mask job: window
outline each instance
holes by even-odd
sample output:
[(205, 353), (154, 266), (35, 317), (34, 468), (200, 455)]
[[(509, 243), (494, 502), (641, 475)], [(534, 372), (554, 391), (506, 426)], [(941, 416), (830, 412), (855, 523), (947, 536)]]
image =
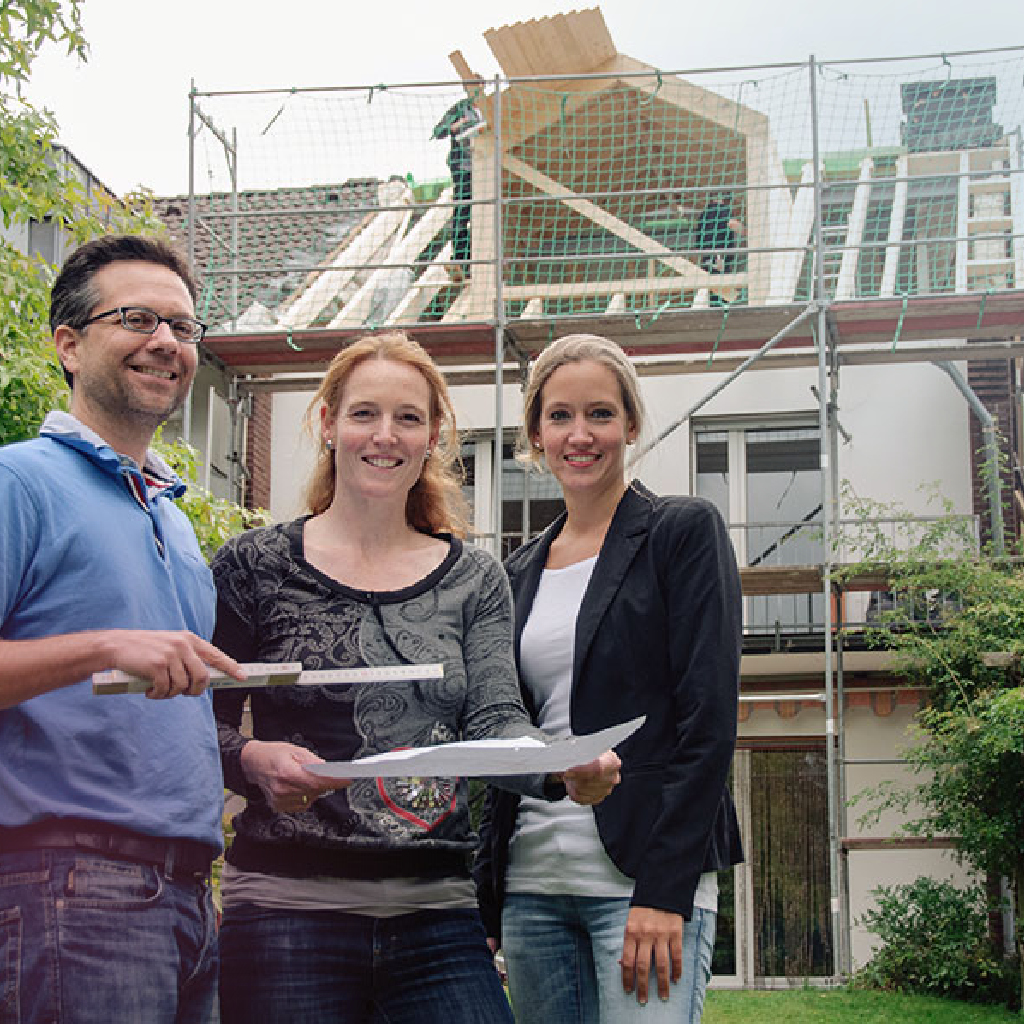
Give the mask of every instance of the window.
[[(822, 519), (819, 432), (816, 420), (809, 416), (803, 421), (773, 424), (719, 423), (695, 424), (693, 433), (695, 478), (694, 492), (711, 500), (725, 516), (741, 566), (820, 565), (824, 560), (821, 538)], [(821, 594), (747, 597), (745, 620), (748, 632), (776, 635), (820, 630), (824, 619)]]
[[(502, 447), (502, 541), (500, 555), (502, 560), (527, 540), (538, 534), (555, 519), (562, 509), (561, 490), (551, 474), (533, 469), (516, 459), (514, 435), (508, 434)], [(490, 515), (493, 500), (492, 473), (494, 438), (493, 434), (463, 441), (462, 458), (465, 471), (464, 491), (473, 511), (473, 537), (481, 542), (493, 543), (493, 528)]]
[(59, 261), (58, 236), (56, 223), (49, 216), (40, 221), (31, 220), (28, 226), (29, 230), (28, 239), (28, 255), (39, 255), (44, 260), (52, 265), (56, 265)]

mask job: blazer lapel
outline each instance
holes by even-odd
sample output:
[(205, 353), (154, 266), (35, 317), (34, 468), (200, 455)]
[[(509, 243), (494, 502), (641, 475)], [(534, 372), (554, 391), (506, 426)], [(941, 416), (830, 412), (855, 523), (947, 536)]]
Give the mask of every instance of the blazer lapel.
[(639, 549), (645, 540), (653, 507), (652, 503), (653, 495), (635, 481), (627, 489), (621, 500), (610, 525), (582, 602), (576, 625), (572, 691), (576, 693), (583, 664), (605, 613), (620, 587)]

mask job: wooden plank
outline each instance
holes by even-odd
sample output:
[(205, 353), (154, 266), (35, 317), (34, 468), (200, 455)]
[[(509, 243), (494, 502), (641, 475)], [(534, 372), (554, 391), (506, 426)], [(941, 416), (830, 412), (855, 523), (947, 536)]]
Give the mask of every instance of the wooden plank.
[[(331, 262), (331, 266), (349, 267), (335, 271), (322, 271), (312, 276), (311, 282), (295, 299), (278, 311), (278, 320), (284, 327), (307, 328), (324, 309), (354, 277), (360, 265), (376, 262), (376, 255), (388, 245), (412, 212), (399, 209), (380, 211), (349, 241), (339, 251)], [(386, 187), (381, 199), (385, 206), (412, 202), (412, 192), (402, 182), (398, 190)]]
[[(365, 282), (328, 324), (329, 328), (363, 324), (370, 310), (376, 289), (386, 285), (390, 273), (412, 263), (428, 244), (444, 227), (453, 212), (450, 207), (435, 205), (424, 214), (408, 234), (403, 234), (404, 229), (396, 232), (397, 239), (384, 261), (387, 266), (373, 271)], [(441, 204), (451, 202), (452, 189), (443, 190), (436, 203)], [(406, 216), (411, 218), (411, 212)]]
[(616, 48), (599, 7), (594, 7), (577, 12), (579, 30), (578, 37), (580, 46), (585, 55), (584, 60), (586, 67), (596, 69), (616, 56)]
[(968, 275), (968, 263), (970, 244), (967, 238), (970, 196), (970, 191), (973, 186), (968, 176), (970, 169), (970, 153), (965, 151), (960, 154), (960, 176), (957, 181), (957, 230), (955, 277), (955, 292), (960, 293), (967, 291)]
[(452, 244), (449, 240), (428, 267), (415, 282), (405, 297), (392, 313), (390, 322), (398, 324), (415, 321), (441, 289), (451, 283), (447, 268), (452, 252)]
[[(553, 283), (547, 282), (524, 285), (509, 286), (502, 290), (506, 300), (528, 300), (535, 297), (545, 298), (601, 296), (619, 293), (634, 294), (647, 293), (658, 294), (675, 291), (692, 291), (699, 287), (712, 287), (717, 293), (726, 288), (739, 288), (746, 283), (747, 275), (742, 273), (711, 275), (697, 267), (709, 284), (695, 285), (692, 279), (678, 276), (622, 279), (618, 280)], [(615, 258), (623, 258), (617, 254)]]
[(745, 243), (747, 247), (748, 304), (761, 305), (771, 301), (773, 281), (775, 277), (779, 254), (773, 250), (779, 243), (776, 237), (780, 229), (785, 232), (792, 220), (793, 202), (788, 181), (774, 140), (769, 131), (750, 134), (747, 138), (746, 147), (747, 202)]
[(784, 251), (773, 254), (772, 289), (770, 303), (793, 302), (805, 254), (805, 248), (814, 226), (814, 164), (808, 160), (802, 167), (800, 187), (793, 202), (790, 218), (784, 230), (781, 243)]
[(475, 80), (479, 80), (480, 76), (473, 72), (461, 51), (456, 49), (448, 55), (450, 62), (463, 82), (471, 82), (478, 84)]
[(814, 593), (821, 591), (823, 586), (823, 575), (821, 566), (741, 566), (739, 571), (743, 594), (747, 596), (755, 596)]
[(864, 157), (860, 163), (858, 184), (855, 189), (853, 205), (848, 219), (845, 243), (846, 247), (843, 252), (836, 287), (836, 299), (846, 299), (855, 297), (856, 273), (867, 215), (873, 168), (873, 161), (871, 157)]
[(484, 38), (506, 76), (513, 78), (532, 75), (587, 73), (616, 54), (615, 46), (599, 8), (562, 13), (486, 30)]
[(851, 852), (891, 852), (895, 850), (955, 850), (957, 845), (954, 839), (898, 836), (889, 837), (843, 837), (840, 841), (843, 848)]
[(550, 21), (550, 25), (543, 25), (537, 21), (527, 22), (523, 27), (523, 50), (528, 54), (530, 70), (530, 74), (537, 75), (554, 72), (566, 73), (567, 69), (577, 70), (575, 58), (576, 54), (571, 31), (566, 46), (558, 35), (555, 26), (561, 19), (555, 16), (545, 20)]
[(521, 57), (509, 36), (501, 30), (489, 29), (483, 33), (484, 38), (497, 62), (506, 76), (511, 76), (508, 68), (516, 66), (516, 56)]
[(898, 157), (896, 167), (896, 181), (894, 187), (894, 198), (892, 206), (880, 291), (881, 297), (890, 297), (894, 296), (899, 260), (902, 248), (900, 244), (903, 236), (908, 193), (908, 159), (905, 154)]
[(529, 140), (565, 118), (570, 118), (593, 99), (595, 95), (618, 84), (614, 78), (603, 79), (571, 80), (551, 83), (550, 88), (545, 88), (545, 83), (530, 83), (530, 87), (513, 87), (502, 94), (502, 151), (511, 151), (525, 145)]
[[(799, 652), (774, 652), (767, 654), (748, 654), (741, 657), (741, 676), (742, 680), (808, 677), (822, 676), (824, 669), (824, 651)], [(895, 659), (891, 651), (843, 651), (844, 674), (887, 674), (893, 671)]]
[(633, 87), (650, 98), (656, 95), (658, 100), (693, 113), (703, 120), (708, 121), (727, 131), (732, 136), (744, 136), (766, 132), (770, 128), (767, 115), (677, 76), (660, 77), (656, 68), (620, 54), (615, 58), (614, 67), (619, 76), (650, 72), (651, 78), (625, 79), (634, 83)]

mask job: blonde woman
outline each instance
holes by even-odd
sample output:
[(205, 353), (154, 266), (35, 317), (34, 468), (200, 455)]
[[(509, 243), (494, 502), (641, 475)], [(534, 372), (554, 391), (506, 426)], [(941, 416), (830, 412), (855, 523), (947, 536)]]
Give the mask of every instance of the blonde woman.
[(660, 497), (624, 475), (627, 453), (643, 428), (643, 411), (635, 369), (617, 344), (597, 336), (574, 334), (545, 348), (532, 369), (525, 397), (524, 429), (531, 458), (543, 463), (561, 485), (566, 511), (543, 534), (514, 553), (506, 562), (515, 600), (516, 648), (524, 701), (535, 722), (549, 734), (586, 733), (643, 713), (647, 723), (616, 749), (622, 760), (622, 782), (598, 808), (546, 802), (492, 790), (476, 872), (488, 935), (504, 952), (517, 1024), (698, 1024), (710, 970), (717, 906), (716, 872), (742, 859), (736, 817), (726, 783), (735, 743), (741, 631), (741, 604), (738, 571), (723, 519), (708, 502), (692, 497)]

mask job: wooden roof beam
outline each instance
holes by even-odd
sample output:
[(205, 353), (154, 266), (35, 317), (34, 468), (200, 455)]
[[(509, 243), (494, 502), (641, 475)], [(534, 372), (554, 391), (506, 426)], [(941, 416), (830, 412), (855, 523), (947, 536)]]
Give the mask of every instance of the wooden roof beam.
[(686, 258), (675, 254), (672, 250), (624, 222), (589, 200), (581, 198), (563, 185), (510, 154), (504, 154), (503, 166), (544, 193), (560, 200), (571, 209), (679, 273), (687, 283), (688, 288), (712, 287), (721, 282), (721, 275), (711, 275)]

